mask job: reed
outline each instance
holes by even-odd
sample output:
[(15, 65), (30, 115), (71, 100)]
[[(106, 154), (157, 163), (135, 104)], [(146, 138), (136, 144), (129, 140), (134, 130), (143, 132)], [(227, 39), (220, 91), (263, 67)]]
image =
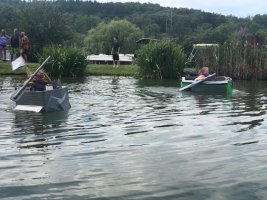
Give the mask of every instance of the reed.
[(198, 67), (204, 66), (208, 66), (211, 72), (214, 72), (220, 75), (230, 76), (234, 79), (247, 80), (253, 79), (260, 80), (267, 80), (267, 49), (264, 47), (260, 48), (256, 46), (245, 45), (238, 43), (225, 43), (218, 48), (218, 50), (210, 49), (208, 48), (199, 50), (196, 60), (197, 58)]
[(185, 55), (181, 47), (182, 46), (177, 45), (174, 41), (168, 40), (162, 40), (160, 41), (153, 41), (146, 45), (142, 46), (138, 52), (137, 57), (137, 62), (140, 67), (140, 75), (145, 78), (162, 79), (168, 80), (173, 79), (177, 80), (177, 76), (182, 72), (185, 61)]
[(40, 61), (48, 56), (51, 56), (51, 58), (44, 68), (51, 76), (56, 77), (80, 77), (85, 75), (86, 66), (87, 64), (85, 58), (85, 56), (81, 50), (73, 47), (60, 47), (55, 45), (52, 45), (44, 47), (41, 57), (40, 55)]

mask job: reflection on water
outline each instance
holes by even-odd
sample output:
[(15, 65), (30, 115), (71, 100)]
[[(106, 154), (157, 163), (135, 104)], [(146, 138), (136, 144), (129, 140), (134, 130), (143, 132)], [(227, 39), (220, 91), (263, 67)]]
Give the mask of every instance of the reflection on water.
[(150, 80), (139, 80), (129, 77), (118, 77), (92, 76), (81, 80), (67, 79), (63, 81), (69, 86), (71, 109), (67, 112), (59, 112), (42, 114), (18, 111), (14, 111), (14, 104), (9, 98), (13, 90), (12, 84), (16, 81), (9, 77), (0, 77), (0, 146), (1, 150), (0, 165), (0, 198), (16, 199), (154, 199), (266, 199), (266, 143), (267, 139), (266, 108), (267, 102), (265, 82), (257, 82), (239, 81), (234, 82), (234, 91), (230, 96), (221, 95), (186, 93), (179, 92), (176, 82), (157, 82)]
[[(18, 148), (46, 148), (49, 146), (61, 145), (61, 142), (54, 142), (53, 139), (56, 136), (52, 133), (57, 132), (58, 135), (61, 131), (60, 128), (66, 124), (67, 112), (63, 112), (45, 113), (44, 114), (40, 113), (29, 112), (19, 111), (15, 111), (15, 115), (13, 131), (13, 135), (21, 135), (22, 132), (25, 136), (32, 135), (31, 139), (27, 137), (21, 138), (17, 141), (18, 145)], [(50, 137), (52, 139), (50, 142)]]

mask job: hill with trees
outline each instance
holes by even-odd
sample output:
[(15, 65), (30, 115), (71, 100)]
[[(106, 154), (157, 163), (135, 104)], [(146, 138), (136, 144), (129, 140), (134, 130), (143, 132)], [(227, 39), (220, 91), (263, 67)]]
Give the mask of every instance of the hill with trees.
[[(235, 38), (240, 30), (244, 30), (244, 35), (266, 35), (267, 27), (267, 15), (258, 15), (251, 17), (243, 18), (239, 18), (232, 16), (225, 16), (218, 14), (183, 8), (176, 8), (162, 7), (158, 4), (144, 3), (146, 4), (136, 3), (100, 3), (96, 1), (66, 0), (42, 1), (0, 0), (0, 7), (1, 16), (0, 20), (1, 28), (5, 28), (10, 35), (15, 27), (26, 32), (30, 38), (33, 49), (38, 52), (43, 46), (49, 43), (56, 43), (72, 45), (76, 45), (83, 48), (84, 40), (90, 34), (90, 30), (95, 29), (101, 22), (103, 25), (113, 20), (126, 20), (131, 23), (142, 31), (142, 37), (150, 37), (159, 39), (164, 38), (169, 38), (173, 39), (183, 46), (188, 51), (191, 47), (193, 43), (217, 43), (222, 44)], [(134, 38), (133, 42), (139, 38)]]

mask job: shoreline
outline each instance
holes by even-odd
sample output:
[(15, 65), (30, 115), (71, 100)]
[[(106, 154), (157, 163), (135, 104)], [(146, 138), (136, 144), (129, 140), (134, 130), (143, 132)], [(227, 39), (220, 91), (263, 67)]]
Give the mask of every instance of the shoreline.
[[(87, 64), (85, 72), (85, 76), (88, 75), (104, 75), (131, 76), (139, 76), (139, 66), (137, 65), (120, 65), (120, 67), (116, 68), (113, 67), (112, 64)], [(14, 71), (12, 71), (10, 61), (3, 61), (1, 62), (0, 63), (0, 75), (12, 76), (13, 75), (26, 75), (26, 71), (24, 66)], [(31, 71), (35, 71), (39, 66), (39, 63), (28, 63), (27, 66)]]

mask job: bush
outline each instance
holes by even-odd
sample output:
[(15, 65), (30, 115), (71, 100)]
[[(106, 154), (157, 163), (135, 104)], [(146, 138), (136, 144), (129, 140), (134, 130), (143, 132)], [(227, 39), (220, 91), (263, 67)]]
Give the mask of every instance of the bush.
[(84, 55), (82, 51), (76, 48), (70, 47), (61, 47), (54, 45), (50, 45), (43, 48), (42, 54), (39, 59), (40, 61), (41, 62), (47, 58), (48, 56), (52, 56), (51, 57), (44, 67), (44, 68), (51, 76), (59, 78), (60, 77), (81, 77), (85, 75), (85, 71), (87, 63)]
[(137, 54), (137, 61), (140, 68), (140, 74), (144, 77), (148, 78), (161, 79), (176, 79), (182, 72), (186, 58), (186, 57), (180, 45), (178, 45), (174, 42), (170, 40), (162, 40), (160, 41), (152, 41), (148, 44), (141, 47)]

